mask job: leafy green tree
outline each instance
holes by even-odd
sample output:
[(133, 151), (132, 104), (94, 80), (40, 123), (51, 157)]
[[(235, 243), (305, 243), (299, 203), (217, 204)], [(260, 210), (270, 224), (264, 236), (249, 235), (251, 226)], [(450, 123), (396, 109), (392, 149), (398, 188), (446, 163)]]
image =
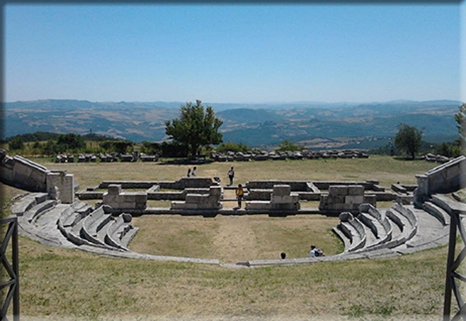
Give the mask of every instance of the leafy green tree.
[(9, 144), (9, 149), (14, 150), (23, 150), (24, 148), (24, 142), (22, 137), (20, 136), (15, 136), (9, 141), (8, 146)]
[(233, 152), (245, 152), (249, 150), (248, 146), (244, 145), (246, 144), (238, 143), (238, 144), (228, 141), (228, 142), (220, 144), (216, 149), (216, 151), (221, 153), (230, 151)]
[(113, 151), (122, 154), (126, 153), (128, 150), (132, 149), (133, 145), (133, 143), (129, 141), (104, 141), (99, 143), (99, 146), (106, 151)]
[(48, 140), (43, 148), (43, 153), (47, 155), (52, 155), (58, 153), (56, 143), (52, 140)]
[(81, 149), (86, 147), (86, 144), (84, 138), (80, 135), (72, 133), (67, 133), (69, 134), (63, 134), (58, 136), (57, 143), (59, 145), (63, 145), (66, 151), (67, 150), (74, 150)]
[(160, 155), (162, 150), (160, 144), (155, 142), (142, 141), (141, 152), (148, 154), (156, 154)]
[(279, 146), (280, 147), (276, 150), (279, 151), (302, 151), (304, 148), (304, 146), (299, 144), (296, 144), (288, 140), (283, 140)]
[(161, 152), (163, 157), (183, 157), (187, 155), (188, 155), (188, 146), (185, 144), (180, 143), (176, 141), (169, 141), (171, 142), (164, 141), (161, 145)]
[(458, 107), (459, 109), (459, 113), (455, 114), (455, 119), (458, 124), (457, 126), (460, 137), (459, 137), (461, 149), (463, 154), (466, 154), (466, 103), (463, 103), (462, 105)]
[(412, 126), (403, 123), (398, 126), (398, 131), (395, 137), (395, 145), (399, 150), (403, 150), (413, 159), (415, 159), (415, 155), (419, 150), (421, 146), (422, 136), (422, 131)]
[(196, 104), (194, 106), (190, 101), (184, 106), (180, 106), (180, 118), (165, 122), (166, 132), (170, 139), (187, 146), (190, 154), (193, 158), (197, 155), (201, 147), (206, 146), (220, 144), (222, 141), (223, 135), (219, 132), (219, 128), (223, 123), (220, 119), (216, 118), (212, 107), (208, 106), (204, 109), (200, 100), (196, 100)]

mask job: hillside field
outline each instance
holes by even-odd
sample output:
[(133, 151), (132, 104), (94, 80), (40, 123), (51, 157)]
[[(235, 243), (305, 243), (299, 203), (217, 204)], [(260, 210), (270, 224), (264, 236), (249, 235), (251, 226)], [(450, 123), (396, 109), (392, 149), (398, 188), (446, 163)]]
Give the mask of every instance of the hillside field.
[[(306, 265), (259, 268), (230, 268), (219, 266), (143, 260), (109, 258), (74, 250), (46, 246), (20, 236), (20, 268), (21, 320), (438, 320), (442, 318), (447, 247), (443, 247), (390, 259), (326, 262)], [(259, 258), (277, 258), (281, 251), (286, 251), (289, 257), (306, 257), (310, 242), (319, 244), (328, 254), (338, 253), (344, 247), (330, 231), (338, 219), (317, 215), (301, 215), (284, 218), (270, 218), (264, 215), (238, 217), (218, 216), (214, 218), (170, 216), (138, 216), (133, 223), (141, 229), (130, 246), (135, 251), (152, 254), (215, 258), (227, 263)], [(257, 179), (318, 180), (343, 180), (348, 181), (379, 180), (381, 185), (388, 187), (393, 183), (416, 184), (415, 176), (432, 168), (437, 164), (420, 161), (405, 161), (382, 156), (372, 156), (368, 159), (349, 159), (216, 163), (197, 165), (197, 177), (220, 177), (225, 183), (228, 169), (233, 165), (236, 171), (235, 184)], [(185, 175), (189, 166), (158, 163), (89, 163), (55, 164), (45, 159), (35, 160), (50, 169), (61, 169), (73, 173), (80, 190), (97, 185), (104, 180), (175, 180)], [(22, 191), (2, 186), (3, 206), (8, 205), (11, 198)]]

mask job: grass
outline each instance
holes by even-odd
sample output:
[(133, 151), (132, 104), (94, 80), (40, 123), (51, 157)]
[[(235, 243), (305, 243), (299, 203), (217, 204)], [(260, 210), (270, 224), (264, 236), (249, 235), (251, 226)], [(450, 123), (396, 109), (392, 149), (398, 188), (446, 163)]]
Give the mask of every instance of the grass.
[(214, 218), (190, 217), (184, 217), (165, 215), (148, 215), (133, 218), (133, 225), (140, 228), (129, 248), (136, 252), (149, 254), (218, 259), (224, 263), (233, 263), (256, 259), (278, 259), (281, 252), (287, 253), (287, 257), (306, 257), (311, 243), (320, 244), (325, 244), (325, 252), (330, 255), (342, 252), (344, 246), (330, 230), (338, 224), (338, 218), (329, 218), (319, 215), (301, 215), (282, 218), (270, 218), (265, 215), (232, 217), (226, 216), (218, 216)]
[[(443, 247), (397, 258), (323, 263), (297, 266), (285, 266), (254, 269), (229, 269), (216, 266), (142, 260), (108, 258), (80, 251), (45, 246), (24, 237), (20, 237), (21, 320), (169, 320), (257, 319), (266, 320), (439, 320), (442, 314), (447, 249)], [(335, 222), (323, 216), (292, 216), (285, 218), (269, 218), (265, 216), (216, 217), (210, 218), (153, 215), (134, 218), (134, 224), (141, 228), (131, 246), (137, 252), (194, 257), (217, 258), (230, 263), (257, 258), (277, 258), (282, 250), (290, 257), (304, 257), (311, 242), (318, 244), (329, 254), (338, 253), (343, 247), (329, 231)], [(398, 181), (407, 184), (416, 184), (414, 175), (432, 169), (436, 164), (419, 161), (400, 161), (387, 157), (375, 156), (368, 159), (350, 159), (236, 163), (216, 163), (198, 166), (198, 176), (219, 176), (225, 182), (229, 167), (234, 166), (236, 174), (235, 184), (255, 179), (360, 180), (376, 179), (386, 186)], [(99, 184), (102, 180), (174, 180), (185, 175), (188, 165), (161, 165), (156, 163), (54, 164), (41, 160), (50, 169), (65, 169), (74, 174), (80, 189)], [(20, 191), (6, 187), (2, 193), (4, 204)]]
[[(232, 165), (235, 169), (235, 184), (244, 184), (248, 181), (270, 179), (297, 180), (303, 179), (310, 180), (379, 180), (381, 185), (389, 187), (393, 183), (416, 184), (415, 174), (419, 174), (433, 168), (436, 164), (423, 161), (400, 160), (389, 157), (373, 155), (368, 159), (331, 159), (268, 161), (254, 162), (214, 163), (197, 165), (197, 177), (219, 177), (224, 183), (228, 182), (227, 172)], [(192, 165), (185, 165), (136, 162), (138, 163), (71, 163), (51, 163), (46, 159), (38, 159), (37, 162), (46, 166), (50, 169), (66, 170), (75, 175), (76, 181), (82, 189), (86, 187), (95, 186), (105, 180), (153, 180), (158, 181), (175, 180), (185, 176), (188, 168)]]
[(230, 318), (234, 316), (268, 318), (277, 317), (291, 319), (304, 318), (309, 315), (320, 316), (322, 320), (347, 317), (355, 318), (391, 317), (398, 321), (404, 317), (420, 316), (424, 320), (439, 319), (442, 309), (444, 277), (443, 269), (447, 252), (442, 248), (394, 259), (352, 261), (354, 262), (323, 263), (299, 266), (233, 270), (212, 266), (101, 257), (77, 251), (46, 247), (21, 237), (21, 309), (23, 315), (32, 317), (67, 316), (76, 319), (109, 320), (113, 318), (151, 320), (162, 318)]

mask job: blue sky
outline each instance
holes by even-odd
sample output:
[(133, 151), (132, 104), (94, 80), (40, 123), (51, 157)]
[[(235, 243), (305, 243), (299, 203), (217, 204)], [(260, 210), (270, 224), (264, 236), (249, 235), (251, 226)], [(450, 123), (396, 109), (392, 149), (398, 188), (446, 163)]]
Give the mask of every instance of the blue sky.
[(94, 101), (190, 101), (246, 103), (314, 101), (335, 102), (366, 102), (404, 99), (417, 100), (452, 99), (462, 101), (460, 79), (466, 68), (460, 61), (464, 25), (465, 3), (445, 5), (348, 4), (344, 5), (227, 4), (165, 5), (31, 5), (7, 4), (4, 8), (5, 25), (4, 44), (5, 83), (4, 101), (47, 99), (78, 99)]

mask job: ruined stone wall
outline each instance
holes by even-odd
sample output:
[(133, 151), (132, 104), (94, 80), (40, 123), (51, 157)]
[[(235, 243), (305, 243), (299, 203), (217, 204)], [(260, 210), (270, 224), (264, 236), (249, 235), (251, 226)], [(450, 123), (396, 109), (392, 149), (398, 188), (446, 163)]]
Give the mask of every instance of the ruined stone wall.
[(418, 184), (418, 189), (415, 191), (414, 202), (415, 207), (422, 207), (422, 203), (436, 193), (450, 193), (466, 187), (466, 157), (462, 155), (448, 162), (438, 166), (427, 172), (416, 176)]
[(63, 203), (73, 203), (75, 198), (74, 183), (74, 176), (63, 171), (51, 171), (39, 164), (17, 155), (11, 157), (7, 155), (5, 150), (0, 150), (1, 161), (0, 166), (0, 179), (2, 183), (23, 190), (31, 192), (41, 192), (48, 193), (50, 198), (59, 200)]
[(328, 195), (321, 195), (319, 210), (323, 212), (338, 214), (342, 212), (359, 213), (359, 206), (364, 203), (368, 203), (375, 206), (376, 204), (376, 195), (367, 195), (363, 192), (365, 191), (364, 186), (358, 185), (335, 185), (329, 187)]
[(108, 192), (105, 192), (103, 196), (103, 203), (110, 206), (115, 212), (127, 211), (132, 213), (137, 212), (142, 212), (146, 208), (147, 204), (147, 192), (123, 192), (120, 185), (115, 184), (111, 184), (108, 188)]

